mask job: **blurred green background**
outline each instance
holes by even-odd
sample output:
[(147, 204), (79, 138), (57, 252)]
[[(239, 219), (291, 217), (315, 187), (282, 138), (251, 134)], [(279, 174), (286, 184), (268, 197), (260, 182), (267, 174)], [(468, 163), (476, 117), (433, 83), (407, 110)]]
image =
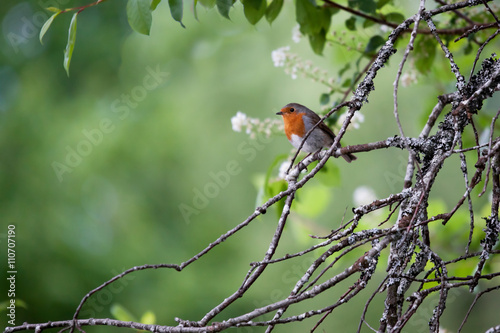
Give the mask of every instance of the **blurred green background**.
[[(245, 134), (232, 131), (230, 119), (239, 110), (254, 118), (272, 117), (285, 104), (296, 101), (319, 111), (319, 95), (328, 90), (320, 84), (300, 77), (294, 81), (271, 61), (271, 51), (288, 44), (304, 59), (309, 59), (335, 77), (341, 65), (353, 56), (343, 47), (327, 47), (323, 58), (313, 54), (306, 40), (293, 44), (294, 8), (287, 5), (271, 28), (264, 20), (253, 27), (245, 20), (239, 3), (227, 21), (214, 10), (198, 9), (199, 22), (185, 5), (184, 29), (172, 20), (165, 2), (154, 12), (151, 36), (135, 34), (128, 25), (123, 2), (110, 1), (79, 14), (77, 41), (68, 78), (61, 63), (71, 14), (57, 17), (41, 45), (37, 36), (50, 1), (22, 2), (9, 0), (1, 2), (2, 36), (0, 48), (0, 187), (0, 267), (5, 267), (7, 225), (16, 226), (16, 298), (25, 304), (17, 308), (16, 324), (70, 319), (84, 294), (125, 269), (142, 264), (181, 263), (196, 254), (219, 236), (245, 219), (256, 208), (257, 184), (277, 156), (292, 151), (284, 135), (275, 135), (267, 142), (254, 142)], [(83, 309), (81, 317), (110, 318), (110, 308), (122, 305), (139, 321), (144, 313), (153, 312), (159, 325), (175, 325), (174, 317), (196, 321), (239, 287), (252, 261), (262, 260), (276, 226), (276, 212), (272, 210), (180, 273), (166, 269), (136, 272), (93, 297)], [(314, 180), (309, 187), (326, 198), (326, 206), (317, 212), (294, 213), (287, 226), (276, 257), (302, 250), (316, 243), (307, 234), (325, 235), (340, 224), (345, 210), (350, 218), (353, 191), (362, 184), (373, 188), (380, 198), (401, 190), (406, 158), (403, 151), (387, 150), (358, 156), (360, 160), (350, 165), (336, 160), (341, 180), (334, 189)], [(392, 85), (402, 49), (375, 81), (377, 86), (363, 112), (365, 120), (360, 129), (347, 132), (344, 145), (376, 141), (399, 134), (392, 115)], [(214, 319), (223, 320), (285, 297), (316, 253), (281, 265), (271, 266), (245, 297)], [(418, 84), (400, 90), (399, 108), (407, 136), (418, 135), (424, 117), (436, 102), (436, 87), (422, 78)], [(364, 303), (378, 282), (374, 281), (361, 298), (331, 314), (322, 326), (325, 331), (352, 332), (357, 327)], [(240, 170), (196, 213), (187, 218), (179, 211), (182, 204), (192, 206), (197, 192), (214, 181), (210, 174), (221, 174), (235, 160)], [(459, 168), (452, 165), (436, 183), (435, 202), (449, 210), (464, 191)], [(464, 290), (457, 293), (442, 321), (443, 327), (457, 328), (474, 296)], [(497, 311), (498, 300), (489, 297), (480, 302), (468, 328), (470, 332), (493, 326), (491, 318)], [(326, 306), (345, 292), (347, 282), (315, 301), (290, 309), (290, 314)], [(429, 302), (408, 326), (408, 332), (427, 331), (426, 321), (434, 306)], [(276, 332), (303, 332), (313, 327), (317, 318), (278, 328)], [(366, 318), (375, 328), (383, 305), (383, 295), (377, 296)], [(468, 223), (457, 223), (444, 246), (452, 248), (453, 231), (461, 237), (467, 237)], [(7, 280), (2, 277), (0, 302), (6, 301)], [(454, 90), (452, 82), (437, 88), (444, 93)], [(237, 332), (262, 332), (263, 328), (240, 328)], [(432, 236), (439, 238), (444, 229), (439, 224)], [(113, 328), (87, 327), (86, 331), (107, 331)], [(484, 112), (497, 111), (492, 100)], [(370, 228), (386, 217), (367, 221)], [(60, 0), (60, 7), (74, 6), (72, 2)], [(1, 311), (0, 324), (3, 329), (6, 317)], [(364, 42), (362, 33), (353, 43)], [(241, 145), (252, 150), (242, 154)], [(343, 21), (333, 23), (343, 30)], [(453, 250), (464, 251), (461, 243)]]

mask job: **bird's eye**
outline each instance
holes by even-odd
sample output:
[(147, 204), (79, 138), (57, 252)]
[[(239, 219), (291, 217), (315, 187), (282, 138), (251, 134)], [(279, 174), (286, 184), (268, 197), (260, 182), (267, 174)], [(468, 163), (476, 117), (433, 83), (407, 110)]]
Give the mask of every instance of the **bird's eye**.
[(290, 108), (290, 112), (294, 112), (296, 110), (293, 108), (294, 107)]

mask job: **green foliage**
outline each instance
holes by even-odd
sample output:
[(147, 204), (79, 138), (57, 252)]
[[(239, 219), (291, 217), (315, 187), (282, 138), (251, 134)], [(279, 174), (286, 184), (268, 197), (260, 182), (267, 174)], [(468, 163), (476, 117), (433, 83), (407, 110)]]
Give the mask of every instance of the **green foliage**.
[[(8, 313), (8, 307), (11, 303), (10, 304), (10, 300), (0, 301), (0, 314), (2, 314), (4, 312)], [(26, 303), (23, 300), (15, 298), (15, 304), (16, 308), (21, 308), (28, 309), (28, 307)]]
[(128, 322), (129, 321), (136, 321), (137, 319), (124, 307), (120, 304), (113, 304), (111, 307), (110, 311), (112, 315), (115, 319)]
[(324, 93), (322, 95), (321, 93), (320, 100), (320, 104), (323, 105), (327, 105), (330, 101), (330, 94)]
[[(288, 155), (281, 154), (277, 156), (274, 160), (269, 166), (264, 179), (263, 186), (263, 190), (258, 192), (265, 194), (262, 198), (262, 202), (258, 202), (259, 205), (270, 198), (287, 189), (287, 182), (283, 179), (276, 178), (272, 178), (272, 176), (276, 171), (277, 166), (288, 158)], [(285, 197), (276, 204), (276, 212), (279, 218), (281, 214), (285, 201)]]
[(404, 21), (405, 19), (405, 17), (400, 13), (396, 12), (392, 12), (384, 16), (385, 18), (388, 22), (393, 22), (398, 24)]
[[(40, 43), (43, 44), (43, 41), (42, 41), (45, 34), (49, 28), (53, 21), (61, 12), (62, 11), (56, 8), (56, 12), (45, 22), (40, 31), (39, 36)], [(53, 8), (52, 6), (51, 8)]]
[(316, 54), (322, 54), (326, 39), (326, 35), (329, 29), (331, 17), (336, 11), (330, 9), (326, 7), (319, 7), (314, 0), (296, 0), (296, 19), (300, 26), (300, 32), (305, 35), (308, 36), (311, 47)]
[(270, 24), (276, 19), (280, 12), (283, 6), (284, 0), (272, 0), (272, 1), (267, 8), (265, 13), (266, 19)]
[[(346, 5), (353, 10), (352, 15), (344, 20), (345, 28), (350, 31), (357, 31), (361, 26), (368, 39), (364, 52), (369, 56), (373, 55), (386, 38), (375, 30), (369, 30), (373, 27), (381, 25), (375, 20), (369, 18), (372, 17), (398, 24), (405, 19), (401, 8), (395, 6), (392, 0), (349, 0)], [(331, 19), (339, 10), (336, 6), (325, 4), (319, 4), (314, 0), (295, 0), (295, 20), (299, 25), (301, 33), (308, 38), (311, 49), (317, 54), (322, 54), (330, 32)], [(152, 13), (162, 0), (128, 0), (126, 8), (127, 16), (130, 27), (140, 34), (149, 35), (152, 23)], [(284, 6), (284, 0), (240, 0), (245, 17), (250, 24), (254, 25), (259, 23), (264, 16), (269, 24), (273, 23), (282, 11)], [(419, 50), (414, 54), (416, 69), (422, 73), (427, 73), (434, 60), (436, 49), (434, 40), (431, 35), (419, 34), (414, 48)], [(193, 0), (191, 7), (194, 16), (197, 20), (197, 8), (198, 2), (203, 6), (210, 9), (216, 6), (218, 12), (222, 17), (230, 19), (230, 12), (237, 0)], [(86, 5), (62, 10), (54, 7), (48, 7), (47, 10), (54, 12), (40, 29), (39, 37), (41, 44), (44, 37), (54, 20), (61, 14), (72, 11), (79, 13), (88, 7), (98, 5), (100, 1)], [(76, 15), (71, 22), (69, 37), (64, 60), (64, 67), (68, 73), (76, 35)], [(172, 18), (183, 27), (184, 11), (183, 13), (184, 0), (168, 0), (168, 4)], [(469, 54), (473, 49), (471, 42), (474, 38), (475, 34), (471, 34), (466, 38), (469, 42), (464, 47), (465, 54)], [(476, 13), (472, 19), (479, 21), (484, 20), (485, 13)], [(443, 35), (447, 44), (453, 43), (454, 37), (450, 35)], [(364, 12), (370, 17), (361, 17), (354, 12)]]
[(379, 47), (385, 43), (385, 38), (379, 35), (374, 35), (376, 36), (371, 37), (365, 48), (365, 53), (368, 55), (373, 55), (378, 51)]
[(149, 35), (152, 22), (151, 4), (150, 0), (128, 0), (126, 9), (128, 21), (131, 27), (137, 32), (145, 35)]
[(356, 29), (355, 22), (356, 24), (356, 18), (353, 16), (350, 17), (350, 18), (345, 21), (345, 25), (348, 30), (355, 31)]
[(377, 9), (379, 9), (383, 7), (387, 4), (393, 1), (394, 0), (379, 0), (377, 3)]
[(142, 315), (140, 319), (138, 319), (126, 308), (120, 304), (113, 304), (110, 309), (112, 316), (116, 319), (121, 321), (128, 322), (132, 321), (152, 325), (156, 324), (156, 317), (153, 311), (147, 311)]
[(367, 13), (374, 14), (378, 6), (373, 0), (349, 0), (348, 3), (350, 8), (355, 8)]
[(322, 28), (318, 33), (312, 33), (308, 35), (309, 40), (312, 50), (317, 54), (321, 55), (323, 51), (325, 44), (326, 40), (326, 36), (327, 30), (326, 30)]
[(64, 60), (63, 64), (67, 74), (69, 77), (69, 69), (72, 56), (76, 40), (77, 18), (78, 12), (73, 15), (69, 28), (67, 45), (64, 54)]
[(265, 14), (267, 5), (266, 0), (241, 0), (242, 3), (244, 7), (244, 12), (245, 16), (250, 23), (254, 25), (257, 24), (264, 15)]
[(152, 325), (156, 324), (156, 315), (151, 311), (146, 311), (142, 316), (140, 320), (141, 323)]
[(418, 71), (423, 74), (427, 73), (432, 67), (435, 58), (436, 50), (436, 44), (434, 38), (431, 36), (419, 35), (416, 39), (415, 44), (415, 48), (419, 49), (421, 55), (417, 57), (415, 61), (415, 66)]
[(209, 9), (213, 8), (216, 4), (216, 0), (198, 0), (205, 8)]
[(236, 1), (237, 0), (216, 0), (216, 5), (219, 13), (224, 17), (228, 19), (230, 18), (229, 16), (229, 12), (230, 10), (233, 6)]
[(158, 5), (161, 1), (162, 0), (152, 0), (151, 3), (151, 7), (150, 5), (151, 11), (154, 11)]
[(184, 24), (182, 23), (183, 13), (183, 0), (168, 0), (169, 5), (171, 14), (173, 19), (178, 22), (179, 22), (181, 26), (185, 28)]
[[(315, 0), (296, 0), (295, 5), (295, 18), (300, 28), (300, 32), (308, 39), (311, 49), (317, 54), (322, 54), (330, 32), (331, 19), (340, 9), (317, 4)], [(146, 35), (150, 34), (152, 23), (152, 11), (156, 10), (162, 0), (128, 0), (126, 8), (127, 17), (130, 27), (136, 32)], [(254, 25), (259, 23), (264, 16), (269, 24), (273, 23), (282, 11), (284, 6), (284, 0), (273, 0), (269, 2), (265, 0), (240, 0), (245, 17), (250, 24)], [(378, 16), (390, 22), (401, 22), (405, 17), (400, 13), (394, 11), (391, 0), (378, 1), (368, 0), (349, 0), (348, 6), (357, 11), (361, 11), (371, 15)], [(229, 19), (230, 13), (237, 0), (192, 0), (192, 10), (194, 17), (198, 19), (197, 8), (198, 2), (203, 6), (209, 9), (216, 7), (219, 14), (223, 17)], [(88, 7), (96, 5), (100, 2), (98, 2), (78, 7), (62, 10), (52, 7), (46, 9), (55, 12), (41, 28), (39, 37), (41, 42), (54, 20), (61, 14), (71, 11), (81, 12)], [(185, 28), (183, 21), (184, 17), (184, 0), (168, 0), (168, 4), (172, 18)], [(372, 35), (365, 52), (370, 55), (378, 49), (382, 36)], [(75, 34), (70, 34), (71, 40), (69, 40), (64, 62), (64, 67), (68, 72), (74, 43)], [(359, 19), (354, 15), (345, 20), (345, 26), (350, 32), (358, 29), (356, 25)], [(363, 29), (367, 29), (375, 24), (373, 20), (367, 19), (361, 19)], [(76, 16), (72, 22), (76, 30)], [(71, 32), (73, 27), (69, 27)]]

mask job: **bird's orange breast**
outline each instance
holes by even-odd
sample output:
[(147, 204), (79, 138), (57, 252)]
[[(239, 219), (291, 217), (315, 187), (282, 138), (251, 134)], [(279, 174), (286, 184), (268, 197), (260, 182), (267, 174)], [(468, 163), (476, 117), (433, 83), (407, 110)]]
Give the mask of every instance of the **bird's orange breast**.
[(305, 115), (300, 113), (297, 113), (293, 114), (288, 114), (283, 116), (285, 128), (284, 128), (286, 136), (287, 136), (288, 140), (291, 140), (292, 134), (299, 135), (297, 136), (302, 137), (306, 134), (304, 123), (302, 117)]

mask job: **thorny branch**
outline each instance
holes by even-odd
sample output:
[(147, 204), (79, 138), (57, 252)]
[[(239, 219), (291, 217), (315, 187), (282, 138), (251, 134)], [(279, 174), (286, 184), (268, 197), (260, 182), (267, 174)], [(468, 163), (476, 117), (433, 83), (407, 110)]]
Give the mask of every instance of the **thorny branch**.
[[(498, 214), (500, 202), (500, 138), (494, 134), (499, 111), (491, 120), (489, 142), (468, 146), (463, 138), (470, 127), (477, 134), (473, 119), (481, 112), (484, 102), (500, 89), (500, 61), (493, 57), (484, 59), (478, 72), (473, 73), (484, 49), (500, 32), (497, 16), (484, 0), (473, 0), (447, 4), (442, 0), (438, 0), (438, 8), (426, 10), (426, 1), (422, 0), (417, 13), (400, 24), (388, 22), (382, 17), (375, 17), (327, 0), (324, 4), (393, 28), (386, 42), (366, 68), (364, 79), (360, 82), (351, 99), (334, 107), (321, 121), (342, 108), (347, 108), (347, 116), (332, 146), (327, 150), (310, 155), (292, 168), (287, 176), (288, 188), (275, 196), (259, 207), (245, 220), (221, 236), (193, 257), (179, 264), (144, 265), (131, 268), (103, 283), (84, 296), (70, 320), (6, 327), (6, 333), (28, 330), (39, 332), (51, 328), (74, 331), (84, 326), (106, 325), (158, 332), (218, 332), (232, 327), (257, 326), (266, 327), (266, 332), (272, 332), (277, 325), (284, 325), (314, 317), (320, 318), (310, 327), (313, 332), (339, 307), (347, 303), (369, 286), (375, 273), (384, 274), (382, 281), (372, 289), (361, 316), (358, 331), (365, 325), (374, 331), (374, 323), (367, 323), (366, 315), (378, 294), (386, 292), (383, 312), (380, 316), (378, 332), (401, 332), (431, 294), (438, 294), (432, 314), (427, 320), (430, 332), (438, 332), (441, 318), (453, 293), (468, 288), (471, 293), (480, 282), (487, 280), (494, 284), (477, 294), (459, 329), (464, 326), (478, 299), (486, 293), (499, 290), (500, 272), (485, 272), (486, 264), (498, 264), (500, 224)], [(127, 274), (148, 269), (168, 268), (180, 272), (250, 224), (270, 207), (282, 199), (286, 200), (277, 226), (262, 260), (251, 264), (238, 289), (196, 321), (176, 318), (177, 326), (150, 325), (107, 319), (79, 319), (80, 311), (88, 299)], [(329, 159), (347, 153), (366, 153), (395, 148), (408, 151), (408, 161), (402, 191), (353, 209), (351, 219), (328, 235), (311, 237), (319, 240), (317, 245), (274, 259), (287, 220), (294, 204), (295, 194), (313, 178)], [(431, 35), (440, 47), (456, 80), (456, 90), (438, 97), (419, 136), (415, 138), (405, 136), (399, 117), (397, 98), (400, 76), (414, 47), (415, 38), (422, 33)], [(394, 83), (394, 116), (401, 135), (374, 142), (337, 148), (355, 113), (361, 110), (374, 86), (375, 77), (396, 51), (395, 44), (405, 32), (412, 32)], [(280, 265), (302, 256), (315, 253), (316, 257), (290, 290), (287, 297), (254, 309), (241, 315), (220, 321), (215, 321), (216, 316), (242, 298), (258, 279), (265, 279), (265, 269), (271, 265)], [(447, 224), (466, 201), (470, 221), (469, 236), (462, 255), (450, 260), (444, 260), (439, 251), (430, 242), (429, 224), (438, 221)], [(429, 216), (429, 198), (435, 181), (448, 158), (458, 153), (465, 188), (450, 211)], [(458, 35), (458, 40), (486, 29), (497, 29), (478, 48), (469, 79), (465, 78), (455, 60), (447, 42), (441, 40), (441, 35), (448, 34)], [(289, 309), (300, 303), (317, 297), (347, 281), (349, 285), (337, 299), (332, 299), (329, 305), (292, 315), (286, 315)], [(474, 218), (476, 214), (475, 193), (483, 194), (488, 187), (492, 189), (490, 215), (484, 218), (484, 236), (474, 235)], [(465, 23), (464, 27), (453, 29), (438, 29), (435, 25), (435, 17), (444, 13), (453, 13)], [(461, 11), (470, 6), (485, 7), (495, 22), (476, 23)], [(376, 211), (385, 212), (386, 216), (378, 226), (371, 229), (360, 228), (361, 220)], [(453, 266), (467, 261), (475, 264), (475, 270), (464, 276), (450, 276)], [(479, 250), (470, 251), (471, 239), (482, 237)], [(318, 164), (303, 176), (302, 171), (317, 160)], [(379, 259), (384, 252), (389, 261), (384, 265)], [(469, 151), (476, 152), (474, 161), (470, 161)], [(348, 262), (348, 255), (356, 254), (356, 260)], [(498, 332), (500, 328), (496, 325), (488, 331)], [(428, 28), (419, 28), (419, 22), (426, 23)], [(452, 110), (442, 116), (447, 105)], [(382, 228), (389, 220), (393, 225)]]

